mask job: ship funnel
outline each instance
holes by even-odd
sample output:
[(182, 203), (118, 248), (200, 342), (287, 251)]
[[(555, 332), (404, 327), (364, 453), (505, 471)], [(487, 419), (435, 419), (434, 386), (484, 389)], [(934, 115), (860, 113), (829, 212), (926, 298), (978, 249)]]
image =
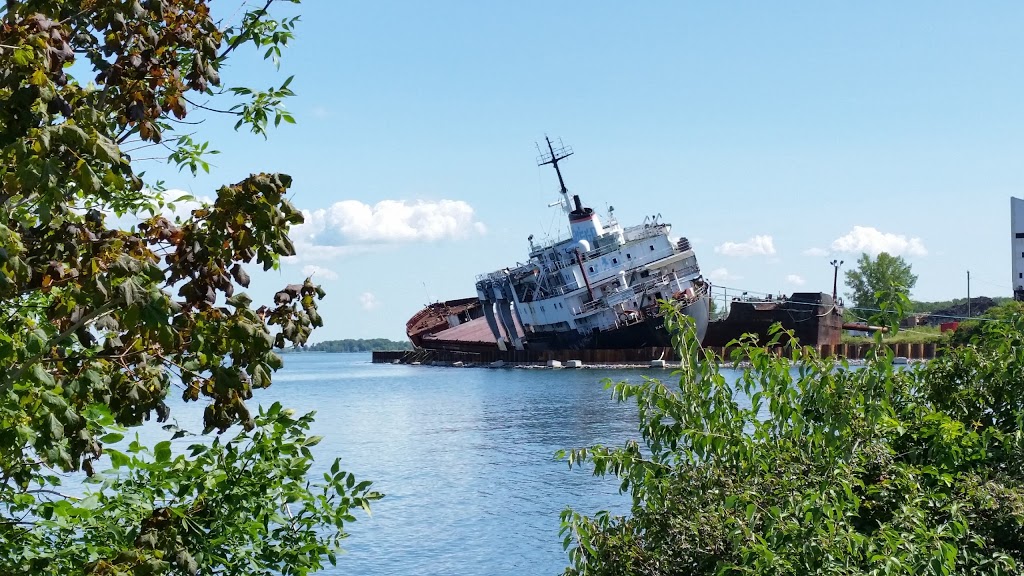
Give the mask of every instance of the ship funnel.
[(569, 221), (573, 239), (578, 242), (585, 241), (596, 248), (596, 239), (604, 234), (604, 230), (597, 215), (592, 208), (583, 207), (579, 195), (573, 195), (573, 200), (576, 208), (569, 213)]

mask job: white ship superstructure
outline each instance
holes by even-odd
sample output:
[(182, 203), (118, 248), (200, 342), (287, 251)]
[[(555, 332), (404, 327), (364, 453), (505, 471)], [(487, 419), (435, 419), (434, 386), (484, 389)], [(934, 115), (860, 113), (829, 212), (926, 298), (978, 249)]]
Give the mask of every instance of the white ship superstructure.
[(659, 216), (649, 217), (641, 224), (624, 228), (617, 223), (610, 208), (606, 223), (576, 195), (569, 197), (557, 162), (573, 153), (565, 147), (556, 148), (547, 140), (548, 153), (540, 155), (539, 164), (553, 164), (561, 186), (560, 203), (568, 218), (570, 237), (535, 246), (531, 235), (529, 262), (478, 277), (477, 292), (490, 328), (501, 349), (606, 347), (613, 348), (665, 345), (667, 340), (660, 314), (659, 300), (673, 301), (695, 320), (699, 336), (703, 336), (708, 317), (707, 286), (701, 277), (695, 254), (686, 238), (671, 239), (671, 225), (661, 222)]

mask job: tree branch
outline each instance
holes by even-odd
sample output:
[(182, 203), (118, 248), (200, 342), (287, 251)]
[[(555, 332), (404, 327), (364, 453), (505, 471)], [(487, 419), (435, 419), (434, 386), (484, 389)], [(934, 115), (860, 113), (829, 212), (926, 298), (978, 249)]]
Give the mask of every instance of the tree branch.
[(205, 106), (192, 101), (186, 97), (182, 96), (182, 98), (191, 105), (197, 108), (212, 112), (236, 116), (240, 113), (234, 111), (217, 109)]
[(11, 384), (19, 380), (29, 368), (40, 360), (52, 346), (59, 342), (90, 322), (114, 309), (120, 302), (119, 297), (106, 302), (101, 306), (86, 314), (75, 323), (64, 331), (51, 339), (45, 344), (42, 351), (27, 360), (4, 380), (3, 385), (0, 389), (5, 389)]
[[(238, 34), (235, 39), (217, 58), (217, 60), (221, 60), (240, 45), (246, 38), (244, 30)], [(267, 0), (263, 8), (258, 10), (262, 16), (266, 15), (267, 11), (274, 0)]]
[(71, 495), (62, 493), (54, 490), (46, 489), (33, 489), (31, 490), (26, 490), (25, 493), (28, 494), (46, 494), (58, 496), (65, 499), (73, 501), (77, 501), (82, 498)]

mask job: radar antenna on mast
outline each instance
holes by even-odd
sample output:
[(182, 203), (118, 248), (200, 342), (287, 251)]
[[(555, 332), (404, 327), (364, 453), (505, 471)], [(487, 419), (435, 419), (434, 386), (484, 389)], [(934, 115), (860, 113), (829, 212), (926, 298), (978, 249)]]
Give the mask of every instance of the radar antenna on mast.
[(538, 166), (552, 164), (558, 176), (560, 187), (560, 193), (566, 196), (568, 191), (566, 187), (558, 165), (558, 162), (572, 155), (573, 151), (571, 147), (563, 145), (561, 139), (558, 140), (559, 144), (558, 148), (554, 147), (552, 141), (545, 135), (548, 152), (543, 152), (537, 144), (537, 148), (539, 154), (537, 158)]

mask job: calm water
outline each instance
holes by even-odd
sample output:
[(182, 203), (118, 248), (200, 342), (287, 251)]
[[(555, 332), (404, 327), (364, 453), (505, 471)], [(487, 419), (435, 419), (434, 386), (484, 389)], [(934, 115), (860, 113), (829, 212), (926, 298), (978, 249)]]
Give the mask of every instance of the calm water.
[[(612, 402), (602, 382), (603, 378), (640, 380), (645, 371), (573, 370), (498, 370), (370, 364), (370, 354), (303, 353), (286, 355), (285, 368), (275, 375), (273, 387), (257, 392), (254, 401), (267, 405), (277, 401), (300, 412), (317, 411), (313, 433), (325, 436), (315, 449), (317, 462), (312, 475), (319, 478), (336, 456), (360, 480), (371, 480), (385, 498), (374, 504), (372, 518), (357, 510), (337, 567), (328, 567), (324, 574), (394, 575), (448, 575), (561, 574), (568, 561), (558, 536), (559, 514), (567, 505), (590, 514), (602, 509), (624, 514), (629, 505), (628, 496), (619, 495), (615, 479), (598, 479), (585, 470), (572, 470), (552, 456), (558, 449), (599, 444), (622, 445), (628, 438), (638, 438), (634, 407)], [(201, 429), (201, 405), (172, 405), (172, 417), (185, 429)], [(159, 430), (149, 426), (143, 433), (146, 441), (156, 441)], [(670, 380), (669, 370), (649, 372)]]
[(326, 436), (318, 447), (322, 466), (329, 466), (327, 455), (339, 455), (348, 470), (373, 482), (386, 496), (374, 506), (371, 519), (359, 514), (337, 568), (326, 574), (435, 574), (439, 575), (560, 574), (568, 562), (558, 536), (559, 514), (567, 505), (589, 512), (605, 509), (621, 512), (628, 510), (628, 497), (617, 494), (617, 483), (568, 466), (552, 456), (558, 449), (602, 442), (618, 445), (637, 436), (634, 409), (612, 402), (600, 379), (640, 378), (640, 372), (505, 370), (468, 369), (369, 364), (369, 355), (311, 353), (286, 356), (286, 366), (262, 400), (278, 399), (299, 410), (317, 410), (316, 433)]

